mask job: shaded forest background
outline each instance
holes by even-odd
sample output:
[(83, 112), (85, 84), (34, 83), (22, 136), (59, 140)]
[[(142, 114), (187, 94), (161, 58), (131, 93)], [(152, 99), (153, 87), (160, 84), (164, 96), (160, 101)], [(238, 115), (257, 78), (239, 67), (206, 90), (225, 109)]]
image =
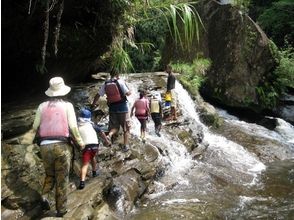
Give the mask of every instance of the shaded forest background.
[[(43, 93), (44, 89), (48, 87), (48, 79), (55, 75), (62, 75), (67, 83), (73, 83), (84, 82), (90, 79), (90, 75), (102, 71), (109, 71), (117, 61), (111, 52), (114, 43), (118, 39), (128, 37), (131, 42), (124, 46), (124, 51), (118, 51), (127, 53), (132, 62), (132, 67), (130, 71), (135, 72), (154, 71), (163, 70), (164, 66), (170, 60), (162, 60), (163, 55), (171, 52), (166, 45), (166, 39), (170, 39), (169, 29), (164, 17), (155, 10), (142, 10), (142, 6), (148, 8), (147, 1), (105, 0), (106, 1), (92, 0), (79, 1), (75, 0), (57, 0), (53, 1), (47, 0), (17, 0), (13, 1), (3, 0), (2, 6), (2, 101), (6, 102), (39, 93)], [(294, 18), (294, 3), (290, 0), (253, 0), (249, 3), (245, 1), (248, 8), (240, 7), (244, 13), (248, 13), (251, 18), (257, 22), (283, 53), (284, 59), (279, 71), (294, 70), (291, 64), (293, 60)], [(161, 1), (166, 5), (175, 1)], [(291, 86), (293, 87), (293, 82), (286, 82)], [(148, 20), (144, 15), (148, 12)]]

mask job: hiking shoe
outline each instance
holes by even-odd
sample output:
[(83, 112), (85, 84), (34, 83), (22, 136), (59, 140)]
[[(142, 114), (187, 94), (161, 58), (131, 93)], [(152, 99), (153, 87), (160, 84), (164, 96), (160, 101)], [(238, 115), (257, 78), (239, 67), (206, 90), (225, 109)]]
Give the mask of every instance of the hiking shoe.
[(96, 177), (99, 176), (99, 171), (92, 171), (92, 177)]
[(85, 185), (85, 182), (84, 181), (80, 181), (80, 184), (78, 188), (80, 190), (84, 189)]
[(158, 130), (155, 131), (155, 132), (158, 137), (162, 137), (161, 136)]
[(50, 204), (48, 200), (44, 198), (43, 198), (41, 202), (41, 206), (42, 210), (50, 210)]
[(67, 213), (67, 209), (66, 211), (57, 211), (56, 217), (62, 217)]
[(121, 150), (123, 151), (121, 152), (127, 152), (129, 149), (127, 145), (124, 145)]

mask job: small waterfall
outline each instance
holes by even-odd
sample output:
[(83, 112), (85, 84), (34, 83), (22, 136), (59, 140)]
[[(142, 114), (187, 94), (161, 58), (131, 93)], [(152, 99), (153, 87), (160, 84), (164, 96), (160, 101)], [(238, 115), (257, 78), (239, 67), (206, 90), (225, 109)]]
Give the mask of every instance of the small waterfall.
[[(203, 133), (203, 142), (207, 147), (200, 160), (193, 160), (184, 145), (177, 141), (172, 133), (170, 128), (163, 126), (162, 131), (162, 137), (157, 137), (154, 132), (154, 126), (152, 121), (147, 124), (147, 143), (161, 148), (162, 155), (162, 159), (167, 165), (164, 175), (148, 187), (151, 188), (141, 201), (141, 206), (132, 210), (131, 220), (151, 219), (236, 219), (239, 213), (243, 212), (244, 219), (255, 215), (251, 213), (252, 206), (257, 207), (261, 204), (260, 209), (255, 209), (260, 213), (267, 213), (269, 210), (266, 203), (276, 200), (271, 195), (276, 192), (271, 189), (262, 196), (263, 190), (267, 190), (264, 181), (270, 181), (275, 178), (267, 178), (267, 174), (269, 165), (265, 166), (259, 159), (256, 154), (249, 151), (245, 147), (222, 136), (214, 133), (205, 125), (201, 121), (195, 104), (188, 93), (177, 81), (175, 90), (178, 102), (178, 108), (182, 114), (178, 118), (178, 122), (189, 122), (188, 127), (191, 136), (196, 134), (199, 128)], [(291, 146), (293, 152), (293, 126), (277, 118), (277, 126), (273, 132), (261, 126), (240, 121), (237, 117), (228, 114), (224, 111), (220, 110), (221, 114), (226, 114), (225, 120), (229, 120), (232, 125), (241, 125), (247, 133), (253, 133), (260, 136), (266, 140), (271, 139), (283, 144), (282, 149), (285, 145)], [(135, 78), (129, 78), (129, 84), (134, 94), (128, 99), (132, 105), (138, 96), (138, 88), (147, 83), (142, 81), (140, 77)], [(140, 136), (139, 121), (134, 117), (132, 121), (133, 126), (131, 132), (132, 136), (136, 138)], [(286, 206), (291, 203), (291, 196), (286, 202)], [(283, 168), (286, 166), (277, 164), (279, 168)], [(287, 167), (294, 163), (289, 161)], [(280, 184), (283, 190), (284, 185)], [(271, 170), (276, 172), (276, 168)], [(271, 183), (275, 186), (276, 182)], [(188, 128), (180, 126), (179, 128)], [(142, 77), (146, 78), (146, 74)]]
[[(166, 153), (166, 157), (164, 158), (170, 165), (163, 179), (168, 181), (172, 180), (184, 185), (192, 184), (190, 179), (186, 175), (192, 167), (226, 179), (235, 182), (246, 184), (253, 184), (258, 174), (265, 169), (265, 165), (259, 161), (257, 157), (249, 152), (241, 146), (221, 136), (211, 133), (205, 125), (201, 123), (198, 113), (196, 111), (196, 107), (188, 92), (184, 89), (180, 83), (176, 82), (176, 86), (175, 91), (177, 95), (178, 107), (182, 114), (178, 119), (182, 121), (186, 120), (189, 121), (189, 125), (190, 130), (195, 131), (200, 128), (203, 129), (204, 137), (204, 142), (208, 143), (204, 161), (198, 161), (192, 160), (184, 145), (174, 140), (173, 136), (166, 132), (163, 126), (161, 138), (157, 137), (154, 132), (153, 122), (149, 122), (147, 125), (148, 132), (147, 133), (146, 140), (150, 142), (154, 142), (162, 147)], [(134, 93), (128, 98), (131, 106), (139, 96), (137, 91), (142, 82), (139, 80), (135, 80), (129, 85)], [(132, 125), (131, 134), (136, 137), (140, 137), (140, 125), (137, 119), (133, 116), (132, 121)], [(158, 193), (162, 195), (162, 185), (158, 184)], [(237, 176), (237, 178), (232, 178), (233, 176)]]
[[(162, 133), (161, 137), (155, 136), (154, 124), (151, 118), (147, 124), (146, 140), (149, 142), (153, 142), (160, 146), (165, 152), (166, 157), (164, 159), (170, 166), (167, 172), (176, 176), (178, 181), (181, 181), (181, 177), (184, 172), (192, 166), (193, 162), (184, 145), (176, 141), (171, 135), (167, 133), (162, 128)], [(133, 83), (129, 86), (133, 94), (128, 98), (130, 105), (130, 110), (135, 100), (139, 98), (138, 88), (143, 83), (140, 80), (131, 82)], [(131, 120), (132, 126), (131, 130), (131, 134), (138, 138), (140, 137), (140, 124), (134, 115)]]
[[(196, 111), (196, 107), (193, 101), (186, 90), (182, 86), (181, 84), (177, 83), (176, 86), (176, 92), (179, 98), (178, 99), (179, 105), (181, 109), (184, 113), (185, 117), (189, 117), (189, 120), (193, 120), (203, 128), (204, 134), (204, 139), (209, 145), (207, 150), (208, 152), (208, 157), (206, 163), (208, 167), (213, 170), (219, 172), (225, 172), (222, 174), (225, 174), (227, 170), (233, 169), (239, 172), (248, 174), (253, 176), (252, 183), (255, 181), (255, 176), (265, 169), (265, 165), (258, 160), (254, 155), (250, 153), (240, 145), (233, 142), (221, 136), (213, 134), (209, 130), (205, 125), (200, 122), (198, 114)], [(220, 166), (225, 169), (213, 168), (215, 166), (216, 168)]]

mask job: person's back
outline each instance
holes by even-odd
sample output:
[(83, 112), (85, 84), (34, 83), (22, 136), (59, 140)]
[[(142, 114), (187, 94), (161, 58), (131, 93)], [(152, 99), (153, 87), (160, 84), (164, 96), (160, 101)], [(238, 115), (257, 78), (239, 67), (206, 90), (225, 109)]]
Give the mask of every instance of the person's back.
[(129, 113), (128, 102), (125, 96), (129, 96), (131, 93), (125, 82), (119, 78), (118, 73), (112, 70), (111, 75), (111, 79), (106, 81), (102, 86), (99, 91), (96, 95), (93, 101), (92, 107), (98, 106), (96, 104), (100, 97), (106, 94), (107, 98), (107, 102), (109, 107), (109, 131), (108, 135), (109, 139), (112, 139), (112, 136), (118, 132), (121, 126), (123, 128), (124, 138), (123, 151), (128, 151), (128, 138), (130, 127)]
[(155, 132), (158, 136), (162, 136), (160, 134), (161, 127), (162, 113), (162, 108), (161, 97), (159, 93), (154, 93), (152, 96), (150, 103), (150, 110), (152, 119), (154, 123), (155, 128)]
[(89, 164), (90, 161), (92, 165), (92, 175), (93, 177), (97, 176), (96, 164), (95, 155), (96, 155), (98, 151), (99, 143), (96, 131), (94, 128), (94, 124), (91, 120), (92, 115), (90, 110), (83, 108), (82, 107), (78, 120), (78, 128), (84, 143), (85, 143), (85, 148), (82, 152), (82, 161), (83, 163), (80, 174), (80, 184), (78, 188), (78, 189), (82, 190), (85, 186), (85, 180)]
[(149, 100), (145, 98), (145, 91), (140, 91), (139, 98), (134, 103), (131, 110), (131, 118), (133, 115), (135, 109), (135, 115), (139, 121), (141, 125), (140, 132), (141, 130), (141, 138), (144, 143), (145, 141), (146, 124), (147, 118), (148, 120), (149, 108)]
[(135, 110), (135, 115), (140, 118), (141, 117), (146, 117), (148, 114), (149, 107), (149, 103), (148, 99), (147, 99), (144, 97), (141, 98), (136, 100), (134, 104)]
[(168, 73), (167, 84), (167, 91), (171, 91), (171, 90), (175, 89), (175, 82), (176, 80), (174, 74), (172, 72), (172, 68), (169, 64), (166, 68), (166, 72)]
[(69, 173), (72, 150), (72, 148), (69, 143), (69, 134), (71, 133), (77, 144), (83, 149), (84, 145), (78, 129), (75, 112), (73, 106), (70, 102), (65, 101), (61, 98), (70, 92), (70, 87), (66, 86), (62, 78), (60, 77), (55, 77), (49, 80), (50, 87), (46, 90), (45, 94), (51, 99), (42, 103), (41, 103), (37, 109), (33, 125), (33, 130), (40, 138), (40, 150), (45, 170), (45, 178), (42, 191), (43, 200), (41, 203), (42, 208), (47, 210), (50, 209), (49, 203), (45, 196), (55, 187), (55, 199), (57, 212), (56, 216), (61, 217), (66, 214), (67, 210), (66, 206), (67, 200), (67, 190), (69, 178)]
[(167, 85), (167, 93), (170, 93), (171, 95), (170, 108), (171, 106), (171, 115), (173, 120), (176, 120), (177, 118), (177, 112), (176, 107), (177, 103), (175, 90), (176, 80), (176, 79), (172, 71), (172, 67), (169, 65), (167, 65), (166, 70), (167, 74), (168, 72)]
[(153, 113), (160, 113), (161, 111), (160, 101), (159, 100), (155, 98), (151, 98), (150, 105), (150, 111), (151, 115)]

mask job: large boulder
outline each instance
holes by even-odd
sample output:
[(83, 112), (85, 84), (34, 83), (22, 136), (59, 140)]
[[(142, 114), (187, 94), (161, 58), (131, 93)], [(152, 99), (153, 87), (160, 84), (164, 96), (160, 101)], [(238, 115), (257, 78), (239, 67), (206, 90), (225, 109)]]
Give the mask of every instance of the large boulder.
[(257, 88), (265, 84), (271, 77), (272, 72), (276, 66), (276, 61), (271, 50), (271, 43), (259, 26), (245, 14), (231, 5), (222, 5), (211, 0), (204, 8), (209, 45), (209, 56), (212, 61), (212, 65), (207, 75), (207, 82), (204, 89), (205, 95), (213, 98), (228, 106), (239, 107), (249, 107), (257, 111), (262, 110), (257, 107), (260, 103), (260, 99)]

